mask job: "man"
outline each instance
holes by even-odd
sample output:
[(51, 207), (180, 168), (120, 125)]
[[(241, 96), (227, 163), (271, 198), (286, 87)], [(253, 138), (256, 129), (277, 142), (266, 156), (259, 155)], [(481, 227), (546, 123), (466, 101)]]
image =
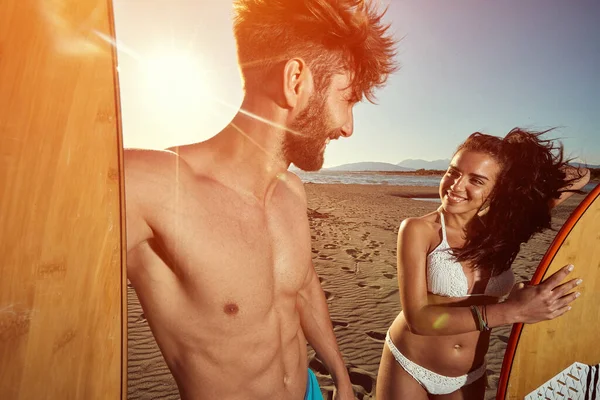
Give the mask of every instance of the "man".
[(154, 336), (177, 383), (182, 399), (286, 399), (321, 398), (314, 374), (307, 369), (307, 340), (331, 373), (340, 399), (354, 399), (352, 387), (330, 321), (326, 301), (312, 262), (306, 198), (301, 180), (287, 170), (291, 162), (305, 170), (321, 169), (325, 147), (330, 140), (350, 136), (353, 130), (352, 107), (365, 96), (372, 100), (373, 90), (384, 83), (393, 69), (394, 43), (376, 10), (362, 1), (304, 0), (240, 0), (236, 2), (234, 28), (245, 92), (242, 108), (227, 127), (207, 141), (163, 151), (126, 150), (125, 155), (127, 220), (128, 276), (136, 290)]

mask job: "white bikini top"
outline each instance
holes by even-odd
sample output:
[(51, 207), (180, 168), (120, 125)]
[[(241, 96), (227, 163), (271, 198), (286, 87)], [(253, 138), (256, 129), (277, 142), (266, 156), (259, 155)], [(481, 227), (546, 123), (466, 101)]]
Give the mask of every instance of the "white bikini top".
[(451, 249), (447, 241), (445, 223), (443, 213), (439, 212), (442, 231), (442, 241), (427, 257), (427, 283), (428, 291), (437, 295), (449, 297), (463, 297), (481, 295), (499, 297), (503, 297), (509, 294), (515, 282), (515, 278), (511, 269), (506, 270), (499, 275), (489, 278), (484, 294), (468, 294), (468, 282), (462, 266), (450, 252)]

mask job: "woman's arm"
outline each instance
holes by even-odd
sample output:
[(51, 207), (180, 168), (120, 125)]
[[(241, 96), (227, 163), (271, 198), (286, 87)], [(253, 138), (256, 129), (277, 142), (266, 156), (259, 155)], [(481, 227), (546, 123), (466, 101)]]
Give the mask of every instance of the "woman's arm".
[[(410, 331), (419, 335), (434, 336), (455, 335), (479, 330), (470, 307), (434, 305), (428, 303), (426, 275), (426, 258), (428, 249), (427, 230), (430, 229), (425, 221), (409, 217), (401, 223), (398, 235), (398, 275), (401, 304)], [(560, 284), (570, 271), (564, 267), (538, 286), (525, 286), (517, 285), (507, 300), (503, 303), (487, 305), (486, 311), (489, 328), (519, 322), (531, 323), (557, 317), (568, 310), (568, 304), (576, 298), (574, 293), (567, 294), (577, 283), (575, 279), (561, 285)]]

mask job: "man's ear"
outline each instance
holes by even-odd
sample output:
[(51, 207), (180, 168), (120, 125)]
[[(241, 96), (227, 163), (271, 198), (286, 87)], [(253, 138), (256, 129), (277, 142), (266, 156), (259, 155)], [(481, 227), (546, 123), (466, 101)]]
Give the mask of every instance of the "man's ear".
[(293, 58), (286, 62), (283, 69), (283, 97), (286, 107), (292, 109), (297, 107), (304, 108), (314, 90), (314, 85), (312, 73), (302, 58)]

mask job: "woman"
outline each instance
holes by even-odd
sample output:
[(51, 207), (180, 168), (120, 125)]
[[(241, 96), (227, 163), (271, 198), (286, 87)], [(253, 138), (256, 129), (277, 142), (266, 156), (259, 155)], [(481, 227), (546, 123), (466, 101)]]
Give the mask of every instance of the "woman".
[(520, 322), (533, 323), (557, 317), (570, 309), (569, 305), (579, 294), (572, 291), (582, 280), (573, 279), (561, 284), (572, 268), (565, 267), (538, 286), (515, 285), (511, 265), (521, 245), (535, 233), (550, 227), (550, 210), (589, 182), (589, 171), (569, 167), (563, 159), (562, 146), (539, 138), (544, 132), (529, 132), (515, 127), (504, 139), (479, 133), (472, 134), (457, 150), (446, 173), (440, 183), (439, 192), (442, 203), (437, 211), (418, 218), (408, 218), (401, 223), (398, 236), (398, 275), (402, 310), (388, 331), (378, 374), (376, 396), (378, 400), (395, 399), (483, 399), (486, 385), (485, 358), (488, 349), (491, 327)]

